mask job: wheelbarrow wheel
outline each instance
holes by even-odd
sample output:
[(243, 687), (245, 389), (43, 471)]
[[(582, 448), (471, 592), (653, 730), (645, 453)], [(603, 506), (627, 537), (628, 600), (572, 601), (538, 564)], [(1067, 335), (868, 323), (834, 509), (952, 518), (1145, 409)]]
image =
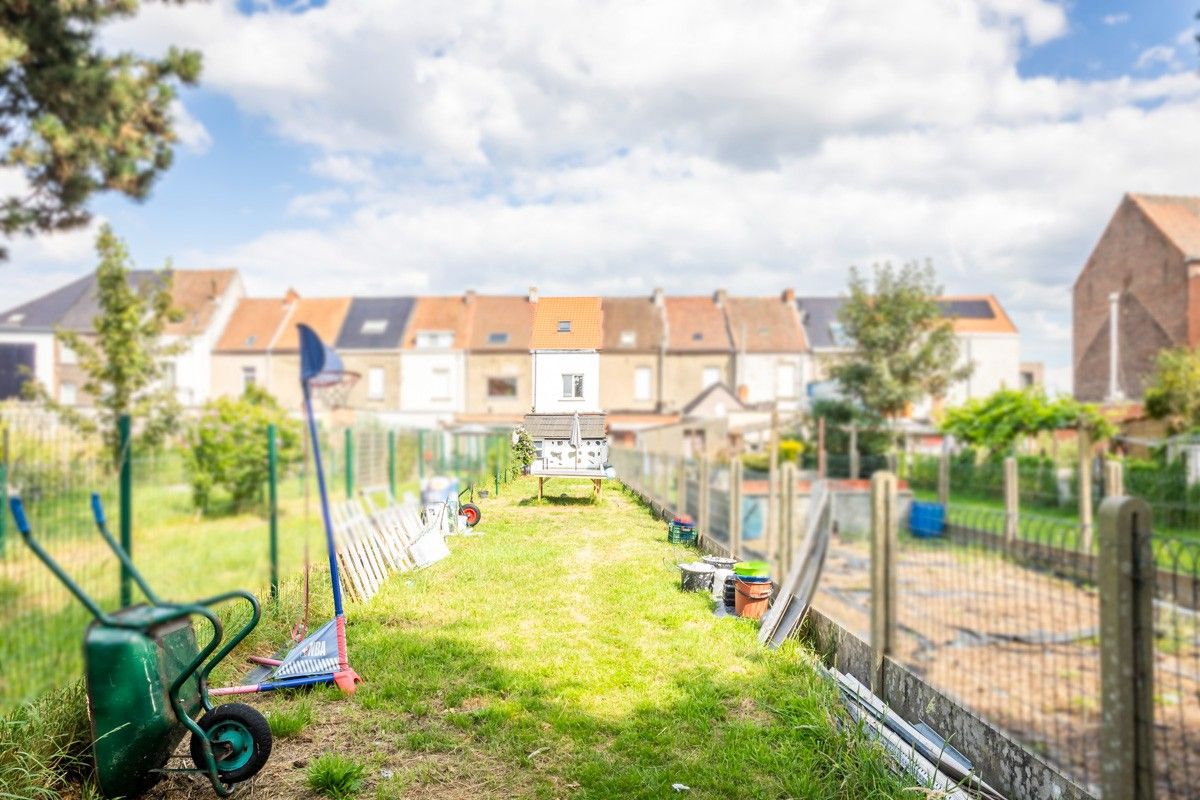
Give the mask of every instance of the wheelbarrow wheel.
[[(212, 748), (218, 774), (221, 780), (229, 784), (242, 782), (254, 776), (266, 764), (272, 749), (272, 736), (268, 722), (263, 715), (251, 706), (239, 703), (228, 703), (216, 707), (197, 722), (201, 729), (205, 731)], [(191, 756), (197, 767), (204, 772), (208, 770), (201, 738), (193, 733), (190, 745)]]
[(474, 527), (480, 521), (482, 514), (478, 506), (472, 503), (465, 503), (460, 507), (460, 512), (465, 518), (468, 527)]

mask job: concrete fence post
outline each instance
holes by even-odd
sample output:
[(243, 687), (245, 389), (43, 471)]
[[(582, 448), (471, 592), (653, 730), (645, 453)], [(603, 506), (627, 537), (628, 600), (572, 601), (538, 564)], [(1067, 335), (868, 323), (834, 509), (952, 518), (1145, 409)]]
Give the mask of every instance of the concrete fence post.
[(779, 572), (780, 580), (790, 574), (796, 545), (795, 499), (796, 495), (796, 465), (789, 462), (782, 465), (781, 470), (781, 502), (780, 506), (781, 520), (781, 542), (779, 562)]
[(818, 425), (817, 436), (818, 442), (817, 465), (818, 479), (824, 479), (826, 475), (825, 420), (824, 416), (818, 419)]
[(948, 506), (950, 494), (950, 453), (951, 441), (948, 436), (943, 435), (938, 466), (937, 487), (938, 503), (944, 507)]
[(1153, 744), (1153, 636), (1153, 610), (1155, 567), (1151, 544), (1151, 512), (1145, 500), (1120, 496), (1105, 499), (1100, 508), (1099, 555), (1099, 587), (1102, 711), (1100, 739), (1101, 785), (1102, 797), (1126, 800), (1152, 800), (1154, 795)]
[(1018, 463), (1016, 457), (1010, 456), (1004, 459), (1003, 484), (1003, 491), (1005, 514), (1005, 522), (1004, 535), (1006, 543), (1011, 544), (1016, 542), (1018, 536), (1019, 514), (1019, 484)]
[(858, 450), (858, 432), (856, 423), (852, 422), (849, 427), (848, 466), (849, 471), (848, 475), (850, 480), (857, 480), (860, 476), (860, 458)]
[(698, 517), (695, 521), (698, 533), (698, 542), (709, 535), (710, 513), (710, 497), (711, 493), (710, 478), (710, 468), (708, 456), (705, 454), (700, 457), (699, 466), (699, 484), (698, 488), (699, 494)]
[(1111, 459), (1105, 462), (1105, 497), (1117, 497), (1125, 494), (1123, 476), (1123, 462)]
[(872, 691), (886, 702), (884, 687), (884, 659), (891, 653), (896, 624), (895, 598), (896, 594), (895, 562), (898, 544), (898, 521), (897, 480), (893, 474), (881, 471), (874, 474), (871, 480), (871, 622), (870, 626), (872, 655), (870, 685)]
[(675, 475), (676, 489), (675, 512), (676, 516), (682, 516), (686, 514), (687, 508), (687, 501), (686, 460), (682, 457), (676, 458)]
[(1091, 437), (1086, 429), (1080, 428), (1078, 435), (1079, 452), (1078, 457), (1078, 511), (1080, 531), (1079, 546), (1081, 553), (1091, 553), (1093, 548), (1092, 469), (1092, 448)]
[(741, 513), (742, 497), (742, 462), (736, 458), (730, 463), (730, 483), (728, 495), (728, 524), (730, 557), (735, 558), (740, 557), (742, 529), (742, 517)]

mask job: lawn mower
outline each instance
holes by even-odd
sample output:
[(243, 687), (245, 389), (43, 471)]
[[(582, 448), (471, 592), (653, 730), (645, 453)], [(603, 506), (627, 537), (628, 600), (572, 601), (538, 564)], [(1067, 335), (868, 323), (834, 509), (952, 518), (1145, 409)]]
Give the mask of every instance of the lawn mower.
[[(171, 772), (197, 772), (206, 776), (219, 796), (230, 796), (236, 784), (253, 777), (271, 756), (272, 740), (268, 722), (255, 708), (231, 702), (214, 708), (208, 690), (208, 675), (256, 626), (261, 615), (257, 599), (246, 591), (231, 591), (192, 603), (164, 602), (152, 591), (126, 552), (108, 532), (99, 495), (91, 495), (93, 515), (99, 532), (148, 601), (106, 614), (35, 540), (20, 497), (10, 498), (10, 506), (18, 531), (31, 550), (94, 617), (84, 635), (84, 660), (95, 764), (100, 790), (109, 798), (137, 796)], [(222, 645), (224, 629), (212, 606), (240, 598), (251, 606), (250, 620)], [(191, 734), (190, 753), (196, 769), (167, 769), (168, 760), (187, 733)], [(192, 618), (201, 616), (212, 626), (212, 638), (199, 649)]]

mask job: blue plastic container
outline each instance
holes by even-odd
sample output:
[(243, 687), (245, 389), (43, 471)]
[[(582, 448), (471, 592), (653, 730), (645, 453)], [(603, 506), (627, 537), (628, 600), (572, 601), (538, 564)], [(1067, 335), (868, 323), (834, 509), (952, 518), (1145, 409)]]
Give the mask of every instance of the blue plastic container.
[(911, 534), (917, 538), (933, 538), (942, 536), (945, 529), (945, 508), (941, 504), (933, 503), (913, 502), (911, 505), (909, 527)]

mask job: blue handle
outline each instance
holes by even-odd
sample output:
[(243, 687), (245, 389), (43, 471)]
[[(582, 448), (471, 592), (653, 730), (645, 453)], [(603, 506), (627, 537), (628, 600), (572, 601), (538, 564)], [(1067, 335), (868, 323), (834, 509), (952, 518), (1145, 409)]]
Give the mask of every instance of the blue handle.
[(18, 530), (23, 536), (27, 537), (31, 534), (31, 529), (24, 510), (22, 501), (20, 497), (15, 496), (10, 498), (10, 508)]
[(98, 526), (103, 527), (106, 523), (104, 511), (101, 499), (99, 493), (91, 493), (91, 506), (94, 519)]

